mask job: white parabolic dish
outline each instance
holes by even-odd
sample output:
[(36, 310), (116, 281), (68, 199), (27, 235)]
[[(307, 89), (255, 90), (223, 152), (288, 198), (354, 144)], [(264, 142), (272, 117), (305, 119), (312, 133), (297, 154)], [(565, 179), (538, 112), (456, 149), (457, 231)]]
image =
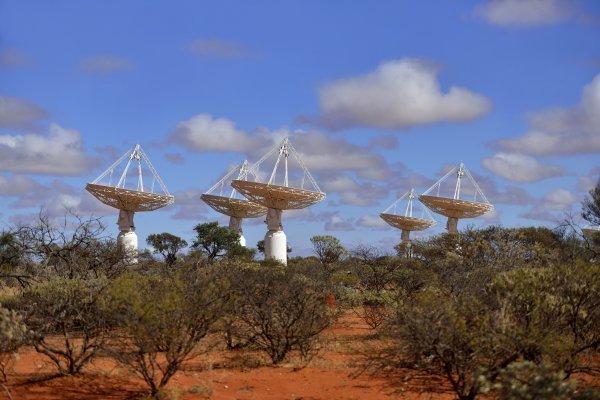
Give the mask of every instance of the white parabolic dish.
[(325, 193), (312, 191), (304, 189), (283, 186), (271, 184), (239, 180), (234, 180), (231, 184), (237, 191), (253, 202), (260, 204), (265, 207), (279, 210), (296, 209), (302, 209), (321, 201), (326, 197)]
[(173, 203), (175, 197), (171, 195), (152, 193), (97, 184), (90, 183), (86, 185), (86, 190), (103, 203), (114, 208), (121, 210), (138, 212), (141, 211), (153, 211)]

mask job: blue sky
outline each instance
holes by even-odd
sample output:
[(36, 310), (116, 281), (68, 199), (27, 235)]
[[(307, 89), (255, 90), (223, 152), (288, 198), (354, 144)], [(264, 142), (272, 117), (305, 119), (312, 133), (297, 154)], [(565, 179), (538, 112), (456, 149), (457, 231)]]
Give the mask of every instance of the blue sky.
[[(333, 234), (349, 247), (368, 242), (388, 250), (399, 240), (399, 233), (378, 220), (378, 214), (412, 186), (422, 193), (450, 166), (464, 161), (497, 211), (494, 215), (459, 224), (519, 226), (532, 225), (554, 226), (568, 212), (578, 213), (582, 197), (600, 176), (600, 3), (594, 0), (348, 1), (183, 1), (161, 2), (133, 1), (4, 1), (0, 3), (0, 220), (3, 226), (30, 220), (43, 205), (52, 215), (61, 215), (67, 207), (83, 215), (106, 215), (105, 221), (116, 236), (116, 213), (106, 209), (82, 189), (136, 142), (142, 145), (175, 198), (175, 204), (160, 211), (135, 216), (141, 244), (149, 233), (168, 231), (191, 240), (195, 223), (224, 219), (200, 202), (199, 197), (234, 163), (258, 158), (283, 136), (288, 136), (327, 195), (327, 200), (302, 212), (284, 214), (284, 227), (295, 254), (309, 254), (310, 235)], [(252, 245), (264, 236), (265, 226), (261, 219), (246, 222), (245, 236)], [(438, 226), (422, 235), (443, 232), (444, 220), (437, 216)]]

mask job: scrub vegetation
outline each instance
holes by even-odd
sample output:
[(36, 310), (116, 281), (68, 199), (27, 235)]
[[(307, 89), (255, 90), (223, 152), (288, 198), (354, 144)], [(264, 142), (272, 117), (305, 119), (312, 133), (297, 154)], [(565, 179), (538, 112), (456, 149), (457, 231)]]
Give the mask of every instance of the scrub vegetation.
[[(457, 398), (467, 400), (486, 395), (510, 399), (596, 399), (600, 364), (600, 235), (583, 234), (570, 224), (554, 229), (540, 227), (467, 229), (457, 235), (445, 234), (413, 242), (410, 259), (400, 247), (397, 254), (387, 254), (367, 245), (348, 250), (333, 236), (313, 236), (315, 256), (291, 258), (287, 266), (254, 260), (254, 253), (238, 249), (237, 237), (215, 223), (197, 224), (190, 251), (185, 240), (164, 232), (147, 238), (155, 250), (129, 266), (114, 241), (107, 237), (101, 220), (67, 217), (62, 221), (53, 221), (41, 214), (36, 224), (7, 228), (0, 237), (0, 387), (10, 399), (11, 379), (15, 379), (14, 365), (23, 349), (35, 349), (52, 367), (47, 376), (81, 375), (97, 358), (108, 358), (140, 378), (153, 398), (164, 398), (169, 383), (191, 360), (216, 351), (232, 355), (244, 350), (273, 366), (296, 360), (306, 363), (318, 356), (323, 335), (341, 315), (358, 315), (369, 327), (377, 346), (356, 352), (358, 373), (394, 376), (393, 371), (415, 371), (404, 378), (425, 376), (442, 380)], [(596, 187), (584, 202), (582, 216), (592, 224), (600, 221), (600, 189)]]

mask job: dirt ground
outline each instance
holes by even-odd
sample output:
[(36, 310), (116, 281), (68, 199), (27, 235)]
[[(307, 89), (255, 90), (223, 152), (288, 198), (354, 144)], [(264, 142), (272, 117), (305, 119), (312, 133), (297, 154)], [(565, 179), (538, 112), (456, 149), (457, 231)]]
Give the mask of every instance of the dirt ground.
[[(193, 359), (185, 364), (183, 369), (174, 376), (167, 386), (171, 399), (187, 400), (208, 398), (217, 400), (234, 399), (304, 399), (346, 399), (382, 400), (387, 399), (454, 399), (445, 382), (429, 377), (405, 380), (409, 373), (400, 371), (393, 376), (374, 376), (366, 373), (360, 374), (357, 366), (362, 360), (361, 351), (378, 343), (369, 327), (351, 313), (339, 318), (337, 324), (323, 334), (322, 349), (312, 360), (306, 363), (296, 360), (274, 367), (260, 354), (241, 351), (226, 351), (216, 348)], [(14, 399), (75, 400), (108, 399), (146, 399), (144, 382), (128, 370), (108, 358), (98, 357), (78, 376), (51, 378), (55, 370), (44, 357), (29, 349), (24, 349), (15, 367), (16, 373), (11, 373), (8, 378), (9, 388)], [(5, 393), (0, 393), (0, 400), (6, 397)]]

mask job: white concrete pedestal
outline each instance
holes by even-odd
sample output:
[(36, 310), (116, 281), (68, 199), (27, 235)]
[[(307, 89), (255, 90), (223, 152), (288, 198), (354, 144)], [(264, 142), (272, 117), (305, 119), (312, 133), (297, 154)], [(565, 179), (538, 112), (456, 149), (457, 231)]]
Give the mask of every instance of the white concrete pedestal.
[(120, 210), (119, 215), (118, 224), (120, 232), (117, 238), (117, 245), (125, 253), (125, 261), (130, 264), (136, 264), (138, 261), (138, 241), (133, 220), (135, 212)]
[(287, 239), (285, 234), (282, 229), (281, 219), (282, 217), (282, 210), (272, 209), (268, 209), (266, 221), (268, 227), (268, 231), (265, 236), (264, 240), (265, 252), (265, 260), (275, 260), (287, 266)]

